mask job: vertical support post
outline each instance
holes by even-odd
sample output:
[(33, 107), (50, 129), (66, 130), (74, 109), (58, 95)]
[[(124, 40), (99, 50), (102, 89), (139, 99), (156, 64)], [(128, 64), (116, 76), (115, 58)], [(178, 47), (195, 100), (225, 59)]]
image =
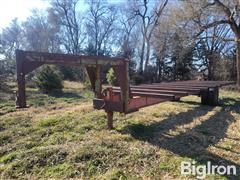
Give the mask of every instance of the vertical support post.
[(209, 88), (208, 99), (209, 99), (208, 102), (209, 100), (209, 105), (213, 105), (214, 106), (218, 105), (219, 92), (219, 88), (217, 87), (213, 87), (215, 88)]
[(124, 87), (123, 94), (124, 110), (126, 113), (128, 110), (128, 106), (130, 93), (130, 89), (129, 76), (129, 63), (130, 62), (126, 61), (124, 63), (124, 76), (125, 82), (123, 86)]
[(219, 92), (219, 88), (217, 87), (211, 87), (213, 88), (209, 88), (208, 90), (201, 91), (201, 103), (204, 105), (210, 105), (214, 106), (218, 105)]
[(118, 82), (121, 89), (121, 100), (123, 103), (123, 108), (124, 112), (127, 112), (128, 110), (128, 105), (129, 99), (130, 93), (129, 95), (130, 90), (129, 79), (129, 62), (125, 60), (120, 66), (115, 66), (113, 67), (115, 74), (116, 72)]
[[(125, 60), (122, 65), (117, 66), (113, 66), (114, 72), (116, 73), (117, 79), (121, 89), (121, 101), (123, 104), (123, 111), (126, 113), (128, 110), (129, 92), (130, 92), (129, 77), (129, 61), (127, 61)], [(107, 111), (108, 127), (108, 129), (112, 129), (113, 127), (113, 111)]]
[(26, 108), (26, 101), (25, 84), (25, 75), (23, 71), (23, 67), (24, 55), (22, 51), (18, 50), (16, 50), (16, 56), (17, 72), (17, 78), (18, 86), (18, 90), (16, 94), (16, 107), (21, 108)]
[(101, 72), (100, 65), (96, 65), (96, 74), (95, 89), (95, 97), (97, 98), (101, 98), (102, 87), (101, 80)]
[(91, 82), (91, 87), (93, 91), (94, 92), (95, 92), (95, 88), (96, 74), (96, 68), (95, 67), (87, 66), (86, 68), (90, 82)]
[(107, 121), (108, 119), (107, 125), (109, 130), (113, 129), (113, 111), (107, 111)]
[(208, 98), (208, 94), (209, 90), (208, 89), (206, 90), (201, 90), (200, 92), (201, 100), (201, 104), (206, 105), (210, 104), (209, 103)]

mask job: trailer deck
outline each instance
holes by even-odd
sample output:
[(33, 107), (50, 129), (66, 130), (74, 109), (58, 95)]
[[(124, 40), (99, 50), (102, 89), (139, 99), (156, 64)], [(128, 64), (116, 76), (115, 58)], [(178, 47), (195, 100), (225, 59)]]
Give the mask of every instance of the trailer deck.
[[(17, 76), (18, 86), (18, 90), (16, 94), (16, 108), (26, 108), (25, 77), (30, 72), (44, 64), (58, 64), (80, 66), (84, 66), (88, 74), (94, 94), (93, 105), (95, 109), (103, 109), (107, 112), (108, 126), (109, 130), (113, 128), (113, 112), (129, 113), (137, 111), (141, 108), (163, 102), (168, 101), (178, 101), (183, 97), (190, 95), (196, 95), (201, 97), (201, 103), (207, 105), (218, 105), (219, 87), (232, 84), (235, 82), (217, 81), (182, 81), (168, 82), (130, 86), (129, 81), (129, 61), (120, 57), (91, 56), (64, 54), (50, 53), (16, 50)], [(113, 68), (119, 85), (118, 87), (107, 87), (103, 89), (101, 77), (101, 66), (108, 66)]]

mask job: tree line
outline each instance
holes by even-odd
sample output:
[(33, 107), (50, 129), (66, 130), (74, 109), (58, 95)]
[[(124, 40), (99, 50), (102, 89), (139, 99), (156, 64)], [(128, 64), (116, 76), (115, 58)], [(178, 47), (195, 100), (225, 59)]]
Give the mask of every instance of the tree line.
[[(238, 0), (175, 0), (171, 1), (167, 0), (87, 0), (83, 1), (79, 0), (49, 0), (50, 7), (43, 11), (37, 9), (33, 10), (31, 15), (23, 22), (14, 19), (8, 27), (4, 28), (0, 34), (0, 74), (9, 74), (15, 72), (15, 49), (31, 50), (35, 51), (91, 55), (118, 56), (124, 57), (130, 60), (130, 75), (133, 83), (158, 82), (176, 80), (186, 80), (190, 79), (203, 78), (207, 80), (234, 80), (240, 86), (240, 8)], [(71, 79), (85, 80), (86, 78), (84, 69), (79, 68), (69, 68), (58, 66), (59, 70), (64, 78)]]

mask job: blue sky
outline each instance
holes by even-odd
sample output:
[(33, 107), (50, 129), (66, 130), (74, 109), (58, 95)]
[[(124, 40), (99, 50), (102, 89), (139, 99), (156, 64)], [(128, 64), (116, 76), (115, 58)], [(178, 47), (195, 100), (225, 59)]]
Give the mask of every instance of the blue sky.
[(46, 9), (49, 5), (47, 1), (39, 0), (0, 0), (0, 30), (5, 27), (8, 26), (12, 19), (16, 18), (16, 17), (21, 21), (26, 19), (31, 13), (31, 9), (36, 8), (42, 9)]
[[(18, 20), (22, 21), (26, 19), (31, 13), (31, 10), (35, 8), (41, 9), (45, 9), (50, 6), (47, 0), (0, 0), (0, 33), (2, 29), (2, 28), (7, 27), (11, 21), (15, 18), (18, 18)], [(114, 3), (119, 3), (125, 1), (123, 0), (109, 0), (109, 2)], [(79, 0), (80, 4), (84, 4), (84, 0)]]

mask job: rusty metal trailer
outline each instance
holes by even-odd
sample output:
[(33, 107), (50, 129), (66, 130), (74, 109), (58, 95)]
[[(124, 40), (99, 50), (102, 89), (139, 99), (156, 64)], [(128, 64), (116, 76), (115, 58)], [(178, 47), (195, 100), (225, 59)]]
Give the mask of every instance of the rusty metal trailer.
[[(200, 96), (202, 104), (211, 105), (215, 105), (218, 103), (219, 87), (226, 85), (233, 84), (233, 82), (215, 81), (183, 81), (164, 83), (145, 84), (136, 86), (130, 86), (129, 81), (129, 61), (123, 58), (99, 56), (88, 56), (64, 54), (50, 53), (16, 50), (17, 73), (18, 89), (16, 96), (16, 106), (19, 108), (23, 108), (27, 107), (26, 103), (25, 82), (25, 76), (32, 71), (44, 64), (56, 64), (80, 66), (85, 66), (90, 80), (92, 89), (94, 93), (93, 105), (95, 109), (103, 109), (107, 112), (108, 126), (109, 130), (113, 128), (113, 112), (129, 113), (137, 111), (141, 108), (166, 101), (179, 101), (181, 97), (192, 95)], [(119, 87), (110, 87), (102, 88), (101, 73), (101, 66), (109, 66), (113, 68), (119, 85)]]

